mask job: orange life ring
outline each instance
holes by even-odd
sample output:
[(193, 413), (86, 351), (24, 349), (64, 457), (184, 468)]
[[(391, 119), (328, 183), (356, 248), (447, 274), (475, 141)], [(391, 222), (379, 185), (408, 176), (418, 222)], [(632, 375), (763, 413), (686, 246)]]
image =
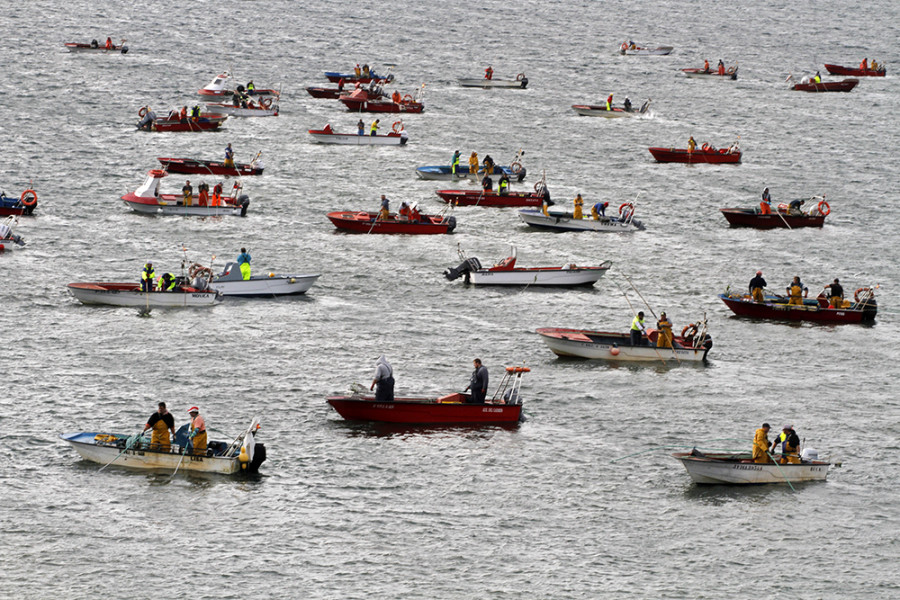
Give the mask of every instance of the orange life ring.
[(516, 81), (521, 81), (523, 80), (525, 76), (524, 73), (518, 73), (516, 77)]
[(705, 142), (704, 142), (701, 147), (702, 150), (704, 151), (708, 151), (710, 148), (709, 144)]
[(778, 203), (777, 209), (780, 211), (787, 211), (789, 207), (788, 206), (788, 205), (784, 203), (780, 203), (779, 205)]
[(402, 121), (403, 120), (399, 120), (395, 122), (394, 122), (392, 126), (392, 131), (395, 133), (400, 133), (404, 128)]
[(165, 170), (157, 169), (153, 169), (148, 173), (152, 176), (157, 177), (161, 177), (166, 175), (166, 171)]
[(693, 323), (691, 323), (684, 327), (681, 332), (681, 337), (684, 338), (689, 330), (691, 331), (690, 337), (694, 336), (698, 333), (699, 329), (697, 325)]
[(624, 202), (626, 203), (621, 204), (619, 208), (618, 213), (623, 216), (623, 211), (627, 206), (628, 211), (626, 212), (632, 212), (634, 211), (634, 207), (633, 203), (629, 202)]
[(414, 99), (411, 94), (407, 94), (403, 97), (402, 102), (404, 104), (408, 104), (413, 103)]
[(37, 195), (34, 189), (27, 189), (20, 195), (20, 203), (24, 206), (29, 207), (34, 207), (37, 203)]
[(208, 279), (212, 277), (212, 271), (209, 267), (205, 267), (198, 263), (194, 263), (189, 267), (188, 272), (189, 276), (192, 278), (196, 277), (203, 273), (207, 274)]
[(727, 74), (731, 75), (735, 73), (735, 67), (729, 67), (726, 71)]
[(522, 170), (522, 164), (518, 161), (514, 161), (510, 166), (510, 170), (515, 174), (519, 174)]
[(271, 107), (272, 103), (272, 99), (270, 98), (263, 98), (258, 101), (260, 106), (265, 109), (269, 109)]
[(864, 287), (857, 289), (854, 293), (854, 299), (857, 303), (860, 302), (859, 296), (860, 292), (866, 291), (868, 294), (870, 298), (873, 294), (872, 289), (869, 287)]
[(628, 46), (627, 42), (623, 42), (621, 46), (621, 50), (627, 50)]
[(823, 200), (818, 203), (817, 207), (819, 212), (824, 216), (828, 216), (830, 213), (830, 207), (828, 203), (824, 200)]
[(140, 108), (138, 113), (139, 117), (143, 118), (147, 113), (148, 111), (148, 106), (144, 106)]

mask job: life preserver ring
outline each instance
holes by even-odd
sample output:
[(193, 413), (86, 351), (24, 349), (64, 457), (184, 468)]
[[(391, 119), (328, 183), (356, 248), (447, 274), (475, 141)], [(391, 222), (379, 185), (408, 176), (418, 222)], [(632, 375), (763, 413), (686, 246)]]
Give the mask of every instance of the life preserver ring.
[(860, 302), (859, 296), (860, 292), (866, 292), (870, 299), (873, 294), (871, 287), (863, 287), (858, 289), (854, 293), (854, 299), (856, 303)]
[(681, 332), (681, 338), (685, 338), (688, 331), (690, 331), (690, 337), (692, 338), (698, 333), (699, 329), (697, 325), (693, 323), (691, 323), (684, 327)]
[(144, 106), (140, 108), (138, 113), (139, 117), (143, 118), (147, 113), (148, 111), (148, 106)]
[(824, 216), (828, 216), (830, 213), (830, 207), (828, 203), (824, 200), (823, 200), (818, 203), (817, 208), (820, 213)]
[(633, 203), (629, 202), (624, 202), (626, 203), (621, 204), (619, 208), (618, 213), (623, 216), (623, 211), (625, 211), (633, 213), (634, 209), (634, 207)]
[(525, 76), (524, 73), (518, 73), (516, 77), (516, 81), (521, 81), (523, 80)]
[(34, 207), (37, 203), (37, 195), (34, 189), (27, 189), (20, 195), (20, 202), (23, 206), (30, 207)]
[(258, 100), (258, 102), (261, 107), (265, 109), (269, 109), (271, 107), (272, 103), (272, 99), (270, 98), (263, 98)]
[(627, 42), (623, 42), (620, 47), (623, 51), (627, 50), (628, 46)]
[(166, 175), (166, 171), (164, 170), (158, 169), (154, 169), (150, 171), (149, 170), (149, 174), (154, 177), (161, 177)]
[(701, 147), (702, 151), (706, 151), (710, 150), (710, 147), (708, 143), (704, 142)]
[(779, 205), (778, 203), (777, 209), (780, 211), (787, 211), (789, 207), (788, 206), (788, 205), (784, 203), (780, 203)]
[(729, 75), (733, 75), (735, 72), (735, 68), (733, 67), (729, 67), (726, 71), (727, 74)]
[(212, 270), (208, 267), (206, 267), (198, 263), (194, 263), (189, 267), (188, 272), (189, 276), (192, 278), (196, 277), (204, 273), (208, 278), (212, 278)]
[(394, 122), (392, 126), (392, 131), (399, 134), (404, 128), (402, 121), (403, 120), (399, 120), (395, 122)]
[(543, 192), (545, 188), (543, 181), (539, 181), (534, 184), (534, 191), (537, 193), (543, 193)]
[(402, 102), (404, 104), (408, 104), (413, 103), (414, 99), (411, 94), (407, 94), (403, 97)]
[(518, 161), (514, 161), (510, 166), (510, 170), (515, 174), (517, 174), (521, 172), (523, 167), (522, 168), (522, 164)]

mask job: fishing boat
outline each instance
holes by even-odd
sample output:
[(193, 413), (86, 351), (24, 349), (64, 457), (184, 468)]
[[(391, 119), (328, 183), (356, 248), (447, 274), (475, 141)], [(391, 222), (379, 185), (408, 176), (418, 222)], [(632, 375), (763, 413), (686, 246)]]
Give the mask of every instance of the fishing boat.
[(436, 215), (420, 215), (420, 221), (413, 221), (392, 213), (387, 219), (377, 220), (378, 213), (361, 211), (337, 211), (329, 213), (327, 216), (338, 229), (355, 233), (424, 235), (431, 234), (450, 234), (456, 226), (456, 220), (454, 216)]
[(144, 183), (133, 192), (127, 194), (121, 198), (132, 210), (140, 213), (166, 215), (201, 216), (219, 216), (224, 215), (245, 216), (251, 199), (245, 194), (241, 194), (242, 185), (239, 181), (235, 182), (229, 196), (222, 195), (222, 184), (216, 184), (211, 198), (206, 199), (206, 204), (201, 204), (202, 198), (194, 197), (191, 205), (185, 205), (181, 194), (168, 193), (164, 194), (159, 191), (161, 179), (168, 175), (165, 170), (154, 169), (149, 171)]
[(321, 275), (317, 274), (300, 274), (280, 275), (273, 273), (267, 273), (260, 275), (253, 275), (248, 279), (244, 279), (239, 264), (232, 261), (226, 263), (221, 273), (214, 274), (210, 267), (206, 267), (198, 263), (192, 263), (188, 268), (188, 276), (192, 279), (199, 277), (205, 279), (209, 288), (219, 292), (222, 296), (231, 297), (275, 297), (305, 294)]
[(685, 76), (689, 78), (706, 79), (713, 79), (723, 81), (727, 81), (736, 80), (738, 76), (738, 68), (736, 64), (725, 69), (723, 73), (720, 73), (716, 70), (700, 68), (685, 68), (681, 69)]
[(483, 77), (481, 78), (465, 78), (459, 79), (459, 85), (463, 87), (480, 88), (500, 88), (525, 89), (528, 83), (528, 79), (523, 73), (519, 73), (514, 80), (504, 79), (496, 79)]
[(648, 99), (639, 110), (627, 109), (624, 107), (612, 107), (608, 111), (605, 105), (572, 105), (572, 109), (581, 116), (589, 116), (609, 118), (623, 118), (643, 116), (648, 113), (651, 99)]
[(248, 428), (231, 441), (208, 441), (206, 453), (201, 454), (195, 453), (189, 438), (189, 424), (182, 425), (176, 433), (174, 444), (166, 449), (155, 448), (150, 444), (151, 438), (138, 434), (131, 435), (118, 433), (96, 432), (82, 432), (62, 433), (59, 438), (72, 445), (83, 459), (107, 466), (111, 466), (150, 470), (182, 471), (225, 474), (256, 473), (266, 458), (266, 446), (256, 441), (259, 425), (258, 420), (254, 418)]
[(340, 94), (339, 99), (350, 111), (359, 112), (392, 113), (422, 113), (425, 105), (420, 101), (415, 99), (411, 94), (407, 94), (396, 100), (394, 98), (371, 94), (363, 89), (357, 89), (351, 92)]
[(591, 286), (604, 276), (611, 266), (611, 261), (605, 261), (597, 266), (578, 266), (572, 262), (562, 266), (540, 267), (516, 267), (517, 255), (516, 248), (512, 247), (510, 254), (490, 267), (484, 268), (477, 257), (467, 258), (460, 252), (463, 262), (456, 267), (447, 269), (443, 274), (450, 282), (463, 277), (465, 282), (477, 285), (547, 286), (561, 287)]
[(884, 77), (886, 74), (886, 67), (881, 66), (877, 69), (868, 68), (864, 69), (857, 67), (846, 67), (838, 65), (828, 64), (823, 65), (829, 73), (835, 75), (857, 77), (865, 76), (874, 77)]
[(234, 163), (234, 167), (226, 167), (223, 162), (207, 160), (186, 158), (158, 158), (164, 169), (170, 173), (231, 176), (258, 176), (263, 174), (264, 166), (260, 160), (261, 152), (249, 163)]
[(239, 84), (234, 86), (231, 83), (232, 75), (228, 72), (224, 72), (214, 77), (212, 81), (198, 92), (199, 96), (218, 98), (231, 98), (236, 94), (240, 96), (245, 94), (252, 97), (271, 98), (280, 98), (280, 92), (273, 89), (260, 89), (256, 88), (249, 90), (244, 86)]
[[(460, 163), (457, 168), (455, 176), (452, 172), (451, 165), (423, 166), (416, 169), (416, 174), (419, 178), (427, 180), (454, 180), (463, 179), (469, 177), (470, 173), (468, 165)], [(523, 181), (527, 173), (527, 169), (523, 166), (522, 161), (525, 151), (520, 149), (509, 166), (494, 165), (492, 175), (498, 177), (502, 174), (506, 174), (510, 180), (519, 182)], [(483, 167), (479, 167), (479, 173), (471, 174), (474, 177), (484, 173)]]
[(634, 207), (633, 203), (628, 202), (621, 205), (618, 216), (608, 217), (575, 219), (571, 212), (548, 210), (548, 215), (544, 214), (542, 210), (533, 209), (519, 210), (519, 216), (527, 225), (537, 228), (561, 231), (627, 232), (646, 229), (642, 222), (634, 219)]
[(128, 46), (124, 45), (125, 39), (121, 39), (118, 45), (110, 43), (109, 47), (105, 44), (100, 43), (95, 39), (88, 43), (76, 43), (70, 42), (64, 43), (65, 48), (70, 52), (83, 53), (117, 53), (126, 54), (128, 51)]
[(798, 83), (793, 83), (792, 77), (790, 77), (791, 89), (798, 91), (811, 92), (849, 92), (859, 84), (859, 79), (854, 78), (850, 78), (839, 81), (825, 81), (815, 82), (806, 76)]
[(15, 226), (18, 225), (18, 215), (8, 216), (4, 223), (0, 223), (0, 253), (24, 247), (25, 243), (24, 239), (14, 231)]
[(128, 307), (167, 308), (186, 307), (209, 307), (222, 301), (221, 295), (215, 290), (193, 288), (186, 283), (177, 286), (171, 291), (160, 291), (142, 292), (139, 283), (121, 282), (75, 282), (67, 285), (68, 291), (83, 304), (94, 305), (104, 305)]
[(686, 362), (697, 363), (706, 361), (708, 352), (713, 346), (712, 338), (708, 333), (705, 317), (696, 324), (692, 323), (683, 329), (681, 336), (673, 336), (672, 347), (657, 347), (659, 333), (657, 329), (647, 328), (646, 338), (642, 338), (641, 345), (632, 345), (630, 333), (623, 333), (563, 328), (540, 328), (536, 330), (542, 340), (556, 356), (604, 360), (616, 362), (670, 362), (679, 363)]
[(209, 113), (201, 113), (197, 119), (190, 117), (183, 119), (174, 115), (174, 111), (165, 118), (158, 118), (155, 113), (146, 106), (139, 110), (140, 121), (136, 124), (137, 129), (144, 131), (167, 132), (194, 132), (218, 130), (228, 117), (225, 115)]
[(325, 77), (331, 82), (338, 83), (342, 80), (346, 83), (354, 83), (367, 84), (373, 81), (377, 83), (388, 83), (394, 80), (394, 75), (390, 72), (384, 75), (377, 75), (374, 70), (370, 70), (368, 76), (360, 75), (353, 73), (325, 72)]
[(522, 420), (521, 380), (524, 374), (531, 371), (526, 367), (506, 367), (503, 378), (494, 395), (483, 403), (473, 403), (471, 394), (453, 393), (438, 397), (396, 397), (390, 402), (377, 402), (374, 396), (366, 396), (361, 393), (365, 388), (361, 386), (351, 396), (329, 396), (326, 400), (345, 420), (424, 425), (515, 425)]
[(309, 94), (315, 98), (324, 99), (338, 99), (343, 92), (341, 88), (310, 87), (309, 87), (305, 88)]
[(752, 459), (750, 453), (711, 453), (701, 452), (694, 448), (691, 452), (671, 454), (674, 458), (680, 461), (687, 471), (693, 482), (704, 484), (730, 484), (741, 485), (746, 484), (793, 483), (825, 480), (831, 463), (818, 460), (818, 453), (812, 448), (804, 449), (800, 462), (796, 464), (756, 463)]
[(816, 298), (803, 298), (800, 305), (789, 305), (789, 298), (778, 295), (765, 295), (763, 302), (757, 302), (748, 294), (727, 292), (718, 296), (735, 315), (770, 320), (799, 321), (808, 321), (832, 324), (846, 324), (871, 322), (875, 320), (877, 313), (877, 304), (873, 287), (861, 287), (854, 292), (854, 301), (844, 300), (840, 307), (832, 307), (824, 293), (820, 293)]
[(514, 192), (510, 191), (504, 194), (500, 194), (496, 191), (476, 190), (439, 190), (435, 192), (443, 201), (456, 206), (510, 207), (537, 207), (542, 205), (543, 194), (535, 192)]
[(767, 214), (761, 213), (758, 207), (750, 208), (724, 208), (719, 210), (732, 227), (749, 227), (759, 229), (787, 228), (792, 229), (802, 227), (823, 227), (825, 219), (830, 213), (830, 207), (823, 197), (812, 197), (811, 202), (819, 201), (813, 209), (808, 212), (792, 212), (787, 204), (779, 204), (775, 211)]
[(245, 106), (242, 102), (239, 106), (232, 103), (205, 103), (206, 107), (210, 114), (226, 115), (237, 117), (254, 117), (279, 116), (279, 105), (275, 103), (269, 98), (261, 98), (258, 104), (251, 100)]
[(718, 149), (705, 143), (700, 148), (696, 148), (692, 151), (685, 149), (650, 147), (648, 150), (657, 162), (672, 163), (682, 163), (697, 164), (701, 163), (714, 164), (735, 164), (740, 163), (742, 155), (737, 141), (727, 148)]
[(644, 56), (654, 56), (669, 55), (675, 48), (671, 46), (659, 46), (655, 48), (643, 47), (638, 46), (631, 42), (630, 43), (626, 41), (622, 43), (619, 49), (619, 53), (623, 55)]
[(409, 140), (402, 120), (395, 121), (390, 132), (386, 134), (368, 135), (363, 135), (358, 132), (350, 133), (335, 133), (328, 123), (323, 129), (309, 129), (309, 133), (317, 143), (328, 144), (351, 145), (405, 145)]
[(0, 193), (0, 216), (10, 216), (31, 215), (36, 207), (38, 198), (35, 190), (31, 189), (26, 189), (18, 198), (5, 196), (5, 192)]

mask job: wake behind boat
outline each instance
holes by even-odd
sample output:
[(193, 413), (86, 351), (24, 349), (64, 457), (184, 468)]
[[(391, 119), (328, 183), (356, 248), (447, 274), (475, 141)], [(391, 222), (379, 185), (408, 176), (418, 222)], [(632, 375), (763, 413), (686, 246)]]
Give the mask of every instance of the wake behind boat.
[(492, 267), (484, 268), (476, 257), (467, 258), (460, 252), (463, 262), (455, 268), (448, 268), (443, 275), (450, 281), (463, 277), (465, 282), (477, 285), (551, 286), (559, 287), (590, 286), (604, 276), (611, 266), (611, 261), (605, 261), (597, 266), (578, 266), (571, 262), (562, 266), (542, 267), (516, 267), (516, 250), (514, 247), (508, 256), (494, 264)]

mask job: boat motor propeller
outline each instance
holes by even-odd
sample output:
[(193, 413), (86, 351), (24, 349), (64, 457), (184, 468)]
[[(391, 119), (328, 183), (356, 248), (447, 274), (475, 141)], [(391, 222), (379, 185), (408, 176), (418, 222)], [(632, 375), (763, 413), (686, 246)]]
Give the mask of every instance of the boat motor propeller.
[(466, 283), (469, 279), (469, 273), (481, 269), (481, 262), (475, 257), (465, 259), (465, 260), (455, 268), (449, 268), (444, 272), (444, 276), (450, 281), (454, 281), (464, 275), (466, 276)]

